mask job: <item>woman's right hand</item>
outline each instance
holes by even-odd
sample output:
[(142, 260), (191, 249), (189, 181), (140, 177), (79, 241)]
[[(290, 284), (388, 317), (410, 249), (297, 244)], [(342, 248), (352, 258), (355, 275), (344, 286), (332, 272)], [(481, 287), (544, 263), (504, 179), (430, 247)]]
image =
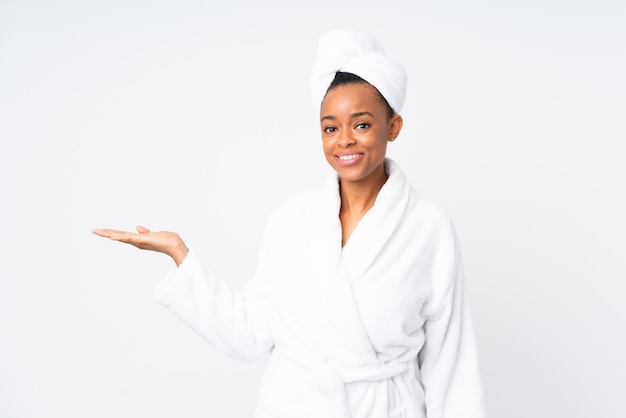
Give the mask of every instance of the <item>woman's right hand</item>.
[(165, 231), (154, 232), (142, 226), (137, 226), (137, 232), (131, 232), (108, 229), (94, 229), (93, 233), (99, 236), (107, 238), (132, 245), (140, 249), (160, 252), (171, 256), (178, 267), (182, 263), (189, 251), (186, 245), (177, 233)]

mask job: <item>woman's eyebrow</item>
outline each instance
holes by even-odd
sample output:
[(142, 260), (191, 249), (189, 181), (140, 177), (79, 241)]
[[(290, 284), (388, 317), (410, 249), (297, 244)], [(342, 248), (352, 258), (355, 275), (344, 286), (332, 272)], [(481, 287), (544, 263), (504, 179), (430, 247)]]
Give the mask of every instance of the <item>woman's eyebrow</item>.
[(355, 118), (360, 117), (366, 115), (373, 117), (373, 114), (369, 112), (365, 111), (363, 112), (359, 112), (351, 114), (351, 118)]
[[(373, 117), (373, 114), (369, 112), (365, 111), (361, 112), (357, 112), (350, 115), (351, 118), (357, 118), (366, 115)], [(324, 116), (320, 119), (320, 123), (321, 122), (325, 120), (336, 120), (336, 117), (331, 115), (326, 115), (328, 116)]]

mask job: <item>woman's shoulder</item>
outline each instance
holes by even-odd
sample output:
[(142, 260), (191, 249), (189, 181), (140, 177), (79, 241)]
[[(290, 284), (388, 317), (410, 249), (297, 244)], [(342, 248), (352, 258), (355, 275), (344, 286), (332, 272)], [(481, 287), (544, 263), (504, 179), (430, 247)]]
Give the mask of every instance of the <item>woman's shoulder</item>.
[(443, 206), (415, 192), (412, 201), (406, 214), (406, 219), (411, 219), (414, 225), (421, 230), (425, 229), (436, 235), (448, 235), (452, 236), (456, 235), (454, 223), (453, 219), (449, 211)]
[(386, 168), (390, 174), (390, 179), (393, 179), (397, 189), (408, 191), (409, 197), (406, 211), (405, 212), (405, 221), (412, 221), (416, 224), (421, 225), (427, 224), (435, 228), (445, 230), (453, 227), (452, 219), (448, 211), (444, 207), (424, 196), (414, 188), (409, 179), (404, 173), (400, 167), (393, 159), (386, 158)]
[(313, 190), (301, 190), (290, 194), (283, 198), (277, 205), (273, 211), (273, 216), (278, 214), (278, 216), (287, 214), (297, 212), (306, 206), (309, 202), (317, 200), (314, 198), (320, 192), (317, 190), (311, 189)]
[(434, 222), (444, 225), (448, 225), (452, 223), (452, 218), (448, 210), (443, 207), (442, 205), (420, 195), (418, 195), (414, 207), (414, 211), (420, 215), (429, 219)]
[(317, 202), (319, 202), (323, 197), (323, 193), (321, 189), (308, 189), (304, 190), (300, 190), (292, 193), (283, 198), (275, 207), (270, 216), (270, 220), (280, 220), (284, 222), (289, 220), (298, 219), (305, 215), (308, 210)]

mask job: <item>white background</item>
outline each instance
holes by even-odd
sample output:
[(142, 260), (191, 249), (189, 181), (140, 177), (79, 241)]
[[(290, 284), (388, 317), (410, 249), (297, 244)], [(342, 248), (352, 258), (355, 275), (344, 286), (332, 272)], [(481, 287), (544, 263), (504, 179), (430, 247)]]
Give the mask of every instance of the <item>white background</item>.
[(308, 93), (308, 79), (318, 36), (331, 28), (366, 30), (378, 38), (390, 54), (405, 64), (410, 77), (404, 131), (389, 151), (423, 195), (447, 208), (455, 220), (463, 249), (488, 406), (491, 418), (625, 417), (626, 244), (624, 143), (626, 139), (626, 5), (620, 1), (326, 1), (318, 0), (303, 6), (287, 1), (230, 1), (218, 6), (209, 1), (0, 1), (0, 418), (184, 417), (251, 417), (263, 361), (245, 365), (222, 355), (152, 300), (153, 289), (173, 263), (160, 254), (146, 253), (91, 235), (93, 227), (133, 228), (137, 224), (177, 231), (236, 287), (241, 287), (254, 270), (255, 256), (266, 216), (287, 194), (320, 184), (327, 170), (321, 151), (315, 110)]

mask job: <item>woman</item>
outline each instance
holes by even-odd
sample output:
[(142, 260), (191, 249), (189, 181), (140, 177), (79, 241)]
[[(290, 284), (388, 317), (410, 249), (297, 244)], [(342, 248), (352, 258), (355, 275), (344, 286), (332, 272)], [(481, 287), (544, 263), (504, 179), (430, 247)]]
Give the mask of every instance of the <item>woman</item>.
[(442, 210), (418, 196), (395, 163), (385, 157), (387, 143), (396, 139), (402, 128), (401, 110), (406, 89), (406, 74), (402, 66), (387, 56), (376, 40), (362, 33), (334, 30), (321, 37), (311, 83), (313, 95), (319, 108), (324, 155), (336, 174), (319, 190), (297, 194), (286, 200), (270, 217), (265, 231), (256, 274), (240, 294), (214, 275), (174, 232), (152, 232), (140, 226), (135, 233), (105, 229), (93, 231), (101, 236), (170, 255), (179, 267), (162, 282), (155, 294), (158, 300), (220, 350), (239, 359), (252, 360), (270, 353), (260, 392), (256, 417), (342, 417), (471, 418), (484, 416), (472, 329), (464, 291), (460, 253), (451, 220)]

